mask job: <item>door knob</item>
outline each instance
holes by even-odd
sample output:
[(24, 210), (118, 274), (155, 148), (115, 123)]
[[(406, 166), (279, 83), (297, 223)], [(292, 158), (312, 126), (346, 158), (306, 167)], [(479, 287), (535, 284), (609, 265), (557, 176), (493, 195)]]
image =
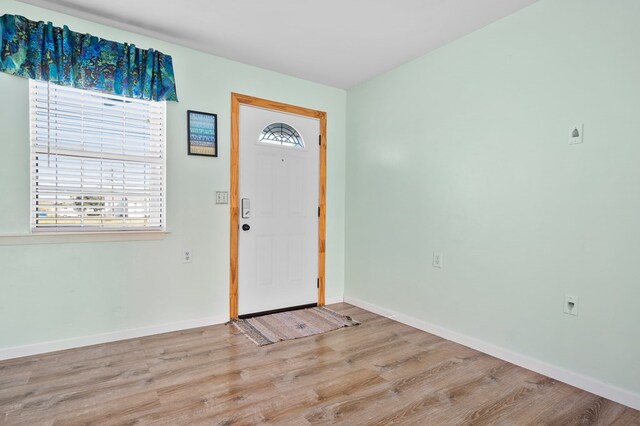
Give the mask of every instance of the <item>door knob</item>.
[(243, 224), (242, 226), (242, 230), (245, 231), (251, 230), (250, 229), (250, 225), (246, 224)]

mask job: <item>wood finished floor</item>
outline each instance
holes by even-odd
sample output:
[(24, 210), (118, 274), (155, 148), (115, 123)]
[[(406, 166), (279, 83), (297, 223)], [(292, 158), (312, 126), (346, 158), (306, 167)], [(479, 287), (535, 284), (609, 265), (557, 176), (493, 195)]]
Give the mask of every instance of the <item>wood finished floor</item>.
[(408, 424), (426, 425), (481, 424), (521, 425), (538, 424), (558, 425), (591, 424), (640, 425), (640, 412), (440, 338), (346, 304), (329, 306), (362, 322), (360, 326), (343, 329), (318, 336), (258, 348), (232, 326), (219, 325), (0, 362), (0, 424), (48, 425), (53, 424), (196, 424), (219, 425), (271, 423), (288, 425), (329, 424), (365, 425)]

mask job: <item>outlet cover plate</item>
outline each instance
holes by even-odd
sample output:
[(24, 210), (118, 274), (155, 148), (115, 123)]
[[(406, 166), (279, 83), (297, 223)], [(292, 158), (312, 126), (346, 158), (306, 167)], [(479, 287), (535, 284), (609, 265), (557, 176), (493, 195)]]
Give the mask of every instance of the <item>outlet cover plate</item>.
[(438, 268), (442, 268), (443, 266), (443, 256), (442, 252), (434, 252), (433, 255), (433, 267)]
[(183, 252), (183, 263), (192, 263), (193, 259), (193, 254), (191, 249), (184, 249)]
[(569, 135), (569, 139), (568, 143), (571, 144), (582, 144), (584, 140), (584, 124), (580, 123), (571, 127), (571, 130)]

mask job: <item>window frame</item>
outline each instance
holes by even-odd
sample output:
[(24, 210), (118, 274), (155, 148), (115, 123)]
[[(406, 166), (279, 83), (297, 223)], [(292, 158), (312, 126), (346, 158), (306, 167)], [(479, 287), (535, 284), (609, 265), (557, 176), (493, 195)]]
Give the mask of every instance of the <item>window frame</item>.
[[(263, 129), (257, 139), (256, 144), (269, 147), (293, 150), (298, 151), (307, 151), (307, 142), (302, 137), (299, 131), (291, 125), (286, 122), (279, 121), (275, 122), (272, 122)], [(293, 136), (297, 137), (299, 139), (300, 143), (293, 144), (287, 141), (279, 141), (263, 137), (268, 130), (271, 134), (275, 133), (270, 129), (274, 126), (288, 127), (295, 132)]]
[[(29, 223), (30, 235), (39, 236), (67, 234), (76, 237), (91, 235), (104, 235), (97, 240), (109, 241), (118, 239), (117, 235), (129, 235), (137, 240), (141, 234), (167, 234), (167, 181), (166, 177), (167, 161), (167, 131), (166, 127), (167, 119), (166, 101), (152, 101), (133, 99), (110, 94), (55, 85), (49, 82), (39, 81), (29, 79), (29, 171), (30, 175), (29, 196)], [(90, 225), (81, 224), (77, 226), (56, 224), (49, 226), (38, 226), (38, 216), (37, 189), (39, 174), (37, 167), (37, 155), (43, 155), (43, 149), (39, 147), (35, 135), (36, 127), (34, 114), (38, 85), (50, 87), (54, 86), (58, 90), (79, 93), (90, 93), (94, 99), (98, 98), (108, 102), (116, 100), (129, 103), (142, 104), (152, 103), (160, 105), (152, 107), (160, 114), (160, 118), (155, 120), (148, 118), (150, 128), (155, 124), (159, 124), (161, 128), (155, 143), (160, 143), (156, 151), (160, 157), (160, 161), (152, 161), (152, 155), (147, 158), (143, 156), (136, 160), (132, 160), (131, 156), (123, 153), (119, 159), (117, 154), (107, 154), (103, 156), (96, 156), (95, 152), (87, 154), (78, 149), (68, 149), (67, 157), (72, 157), (84, 161), (98, 162), (102, 161), (123, 162), (122, 181), (123, 186), (127, 186), (126, 173), (126, 163), (132, 164), (136, 163), (153, 167), (161, 167), (161, 173), (150, 172), (143, 174), (143, 182), (147, 176), (159, 178), (159, 205), (157, 214), (151, 217), (160, 224), (156, 226), (147, 225), (137, 226), (125, 222), (120, 226), (108, 226), (103, 223)], [(143, 196), (153, 191), (153, 184), (143, 183)], [(127, 138), (123, 136), (122, 143), (123, 150), (128, 146), (132, 148), (132, 144), (127, 145)], [(47, 99), (45, 103), (47, 107), (47, 115), (51, 110), (51, 100)], [(101, 180), (104, 173), (101, 165), (98, 172)], [(128, 215), (131, 207), (128, 203), (124, 214)], [(123, 189), (120, 196), (127, 197), (128, 193)], [(85, 220), (88, 215), (83, 211), (80, 216)], [(84, 163), (76, 170), (84, 172)], [(84, 100), (77, 105), (85, 105)], [(63, 158), (66, 154), (57, 154)], [(128, 111), (123, 111), (125, 118)], [(81, 189), (85, 183), (80, 183)], [(106, 188), (100, 188), (101, 193)], [(127, 126), (123, 125), (123, 132)], [(79, 190), (81, 197), (83, 190)], [(150, 109), (147, 113), (153, 113)], [(154, 144), (150, 141), (149, 146)]]

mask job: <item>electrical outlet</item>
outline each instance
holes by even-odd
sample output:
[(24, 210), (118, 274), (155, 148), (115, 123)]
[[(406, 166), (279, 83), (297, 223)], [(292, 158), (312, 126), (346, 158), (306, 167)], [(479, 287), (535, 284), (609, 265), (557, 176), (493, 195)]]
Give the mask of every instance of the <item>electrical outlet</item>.
[(228, 204), (228, 192), (224, 191), (216, 191), (216, 204)]
[(577, 124), (573, 126), (572, 126), (569, 137), (569, 139), (568, 143), (571, 144), (582, 144), (584, 139), (584, 124)]
[(443, 266), (443, 257), (442, 252), (434, 252), (433, 255), (433, 267), (440, 268), (444, 267)]
[(567, 314), (577, 316), (578, 314), (578, 297), (570, 295), (565, 295), (564, 302), (564, 313)]
[(193, 254), (191, 249), (186, 249), (184, 250), (183, 251), (183, 263), (192, 263), (193, 258)]

